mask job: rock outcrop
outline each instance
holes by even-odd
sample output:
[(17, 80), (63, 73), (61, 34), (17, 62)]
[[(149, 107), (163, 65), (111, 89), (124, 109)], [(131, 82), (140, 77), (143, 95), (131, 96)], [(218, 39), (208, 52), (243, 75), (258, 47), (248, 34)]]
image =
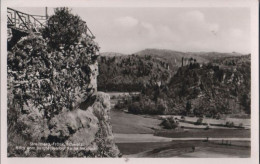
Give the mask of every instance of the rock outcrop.
[[(74, 111), (63, 112), (50, 120), (49, 124), (48, 141), (51, 142), (66, 143), (68, 146), (68, 143), (76, 144), (80, 143), (84, 147), (85, 151), (89, 156), (106, 157), (116, 157), (119, 153), (113, 141), (113, 136), (110, 124), (109, 125), (110, 113), (110, 95), (100, 92), (95, 95), (95, 100), (92, 105), (88, 106), (85, 108), (73, 110)], [(71, 155), (69, 151), (66, 151), (63, 156)], [(81, 156), (84, 154), (77, 154), (77, 156)]]
[[(99, 47), (92, 39), (83, 34), (79, 42), (69, 47), (71, 48), (64, 50), (61, 46), (60, 50), (50, 50), (47, 45), (45, 40), (41, 37), (33, 35), (29, 35), (21, 39), (12, 49), (8, 54), (8, 156), (24, 156), (39, 157), (43, 156), (60, 157), (116, 157), (120, 154), (113, 141), (113, 135), (109, 121), (110, 101), (109, 95), (102, 93), (97, 93), (97, 82), (98, 68), (97, 59)], [(29, 143), (62, 143), (68, 146), (67, 149), (51, 151), (52, 150), (40, 150), (28, 149)], [(80, 144), (82, 149), (70, 151), (68, 144)], [(25, 150), (21, 151), (15, 146), (24, 146)]]

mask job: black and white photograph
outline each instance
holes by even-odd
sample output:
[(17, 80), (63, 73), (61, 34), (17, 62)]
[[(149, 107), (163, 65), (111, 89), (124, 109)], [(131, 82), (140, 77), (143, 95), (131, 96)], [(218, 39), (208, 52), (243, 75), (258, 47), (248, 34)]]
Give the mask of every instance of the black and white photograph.
[[(1, 89), (5, 88), (5, 104), (1, 104), (1, 119), (6, 144), (4, 148), (6, 159), (45, 158), (110, 158), (123, 159), (124, 163), (136, 158), (168, 159), (172, 161), (185, 158), (258, 159), (258, 125), (259, 108), (258, 87), (258, 61), (258, 49), (253, 38), (252, 5), (258, 2), (250, 1), (241, 5), (214, 5), (209, 6), (201, 5), (190, 6), (168, 5), (154, 6), (150, 5), (111, 6), (102, 6), (58, 5), (24, 6), (6, 4), (1, 13), (1, 33), (5, 33), (4, 46), (1, 50), (1, 70), (5, 70), (5, 84), (3, 88), (3, 76), (1, 72)], [(1, 91), (1, 103), (4, 95)]]

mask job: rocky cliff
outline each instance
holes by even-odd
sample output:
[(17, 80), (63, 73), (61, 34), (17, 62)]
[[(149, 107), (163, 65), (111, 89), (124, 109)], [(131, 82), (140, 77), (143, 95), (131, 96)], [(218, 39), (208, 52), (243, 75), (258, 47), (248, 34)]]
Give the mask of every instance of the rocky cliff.
[[(97, 59), (99, 47), (91, 38), (86, 35), (82, 35), (79, 41), (65, 50), (61, 45), (59, 50), (50, 50), (46, 43), (47, 41), (41, 37), (32, 34), (21, 39), (8, 53), (8, 156), (25, 156), (38, 157), (42, 156), (61, 157), (116, 157), (120, 154), (113, 141), (113, 136), (111, 127), (109, 122), (110, 114), (110, 96), (104, 93), (97, 93), (97, 80), (98, 70)], [(67, 148), (53, 151), (48, 149), (38, 149), (37, 144), (52, 144), (52, 150), (60, 147), (52, 143), (59, 143)], [(71, 150), (71, 144), (80, 144), (81, 148), (78, 150)], [(24, 149), (16, 148), (21, 145)], [(33, 148), (28, 147), (33, 146)]]

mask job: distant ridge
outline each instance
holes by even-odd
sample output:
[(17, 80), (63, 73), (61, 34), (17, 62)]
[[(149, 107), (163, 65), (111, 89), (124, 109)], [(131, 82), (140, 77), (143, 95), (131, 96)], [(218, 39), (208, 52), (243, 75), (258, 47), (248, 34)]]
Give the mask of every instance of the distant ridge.
[(189, 59), (192, 58), (196, 60), (196, 62), (201, 63), (205, 63), (212, 62), (215, 60), (226, 57), (230, 57), (245, 56), (242, 54), (233, 52), (233, 53), (212, 52), (183, 52), (166, 49), (156, 49), (148, 48), (150, 49), (145, 49), (132, 54), (127, 54), (112, 52), (107, 52), (101, 53), (101, 57), (106, 57), (110, 58), (111, 57), (115, 57), (119, 59), (116, 61), (120, 63), (122, 59), (118, 58), (123, 58), (129, 57), (134, 58), (133, 55), (136, 55), (142, 58), (148, 56), (152, 57), (154, 59), (159, 60), (168, 64), (169, 65), (169, 69), (174, 72), (182, 65), (182, 58), (183, 58), (187, 59), (185, 64), (187, 64), (188, 60)]
[(219, 57), (230, 56), (240, 56), (247, 55), (250, 53), (246, 53), (232, 52), (224, 52), (208, 51), (193, 52), (187, 51), (189, 52), (178, 51), (167, 49), (160, 49), (152, 48), (148, 48), (134, 53), (124, 54), (126, 53), (112, 52), (103, 52), (102, 51), (101, 56), (119, 56), (126, 55), (139, 54), (141, 55), (145, 53), (150, 53), (155, 54), (153, 53), (166, 54), (183, 55), (187, 55), (206, 56), (215, 55)]
[(104, 52), (99, 55), (104, 56), (113, 57), (116, 56), (120, 56), (129, 55), (127, 54), (120, 53), (114, 52)]

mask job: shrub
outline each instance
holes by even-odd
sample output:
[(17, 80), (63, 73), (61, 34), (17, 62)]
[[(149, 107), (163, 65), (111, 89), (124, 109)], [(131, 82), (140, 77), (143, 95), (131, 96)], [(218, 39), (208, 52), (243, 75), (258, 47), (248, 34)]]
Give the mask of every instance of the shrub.
[(232, 122), (227, 121), (225, 126), (227, 127), (231, 127), (229, 128), (234, 127), (234, 123)]
[(179, 126), (179, 122), (177, 120), (173, 120), (175, 119), (171, 117), (169, 118), (164, 118), (161, 124), (160, 125), (162, 126), (166, 129), (175, 129)]
[(217, 113), (215, 117), (218, 121), (221, 117), (220, 113)]
[(165, 104), (161, 103), (160, 102), (156, 104), (155, 102), (150, 99), (142, 98), (140, 98), (140, 101), (137, 101), (128, 105), (128, 111), (135, 114), (149, 114), (154, 115), (159, 114), (163, 114), (166, 109), (167, 111), (167, 106)]
[(69, 48), (69, 46), (79, 42), (79, 40), (82, 34), (87, 31), (87, 28), (84, 22), (79, 16), (75, 15), (72, 14), (68, 8), (63, 7), (61, 8), (56, 8), (53, 15), (49, 18), (47, 22), (47, 26), (43, 31), (43, 37), (48, 39), (49, 40), (48, 45), (54, 49), (58, 49), (62, 46), (65, 49)]
[(205, 128), (205, 130), (209, 130), (210, 128), (210, 126), (208, 124)]
[(203, 109), (201, 108), (194, 108), (193, 113), (196, 117), (202, 117), (203, 115)]
[(165, 100), (161, 99), (158, 99), (157, 104), (157, 109), (159, 114), (163, 114), (167, 112), (168, 108)]
[(116, 99), (116, 96), (114, 95), (110, 97), (112, 98), (110, 99)]
[(197, 125), (201, 125), (203, 121), (203, 118), (198, 118), (196, 122), (193, 124)]
[(114, 107), (116, 109), (122, 109), (127, 107), (125, 103), (121, 102), (117, 102)]
[(128, 110), (130, 113), (137, 114), (142, 114), (142, 111), (140, 107), (140, 103), (139, 102), (135, 102), (133, 103), (128, 105)]

